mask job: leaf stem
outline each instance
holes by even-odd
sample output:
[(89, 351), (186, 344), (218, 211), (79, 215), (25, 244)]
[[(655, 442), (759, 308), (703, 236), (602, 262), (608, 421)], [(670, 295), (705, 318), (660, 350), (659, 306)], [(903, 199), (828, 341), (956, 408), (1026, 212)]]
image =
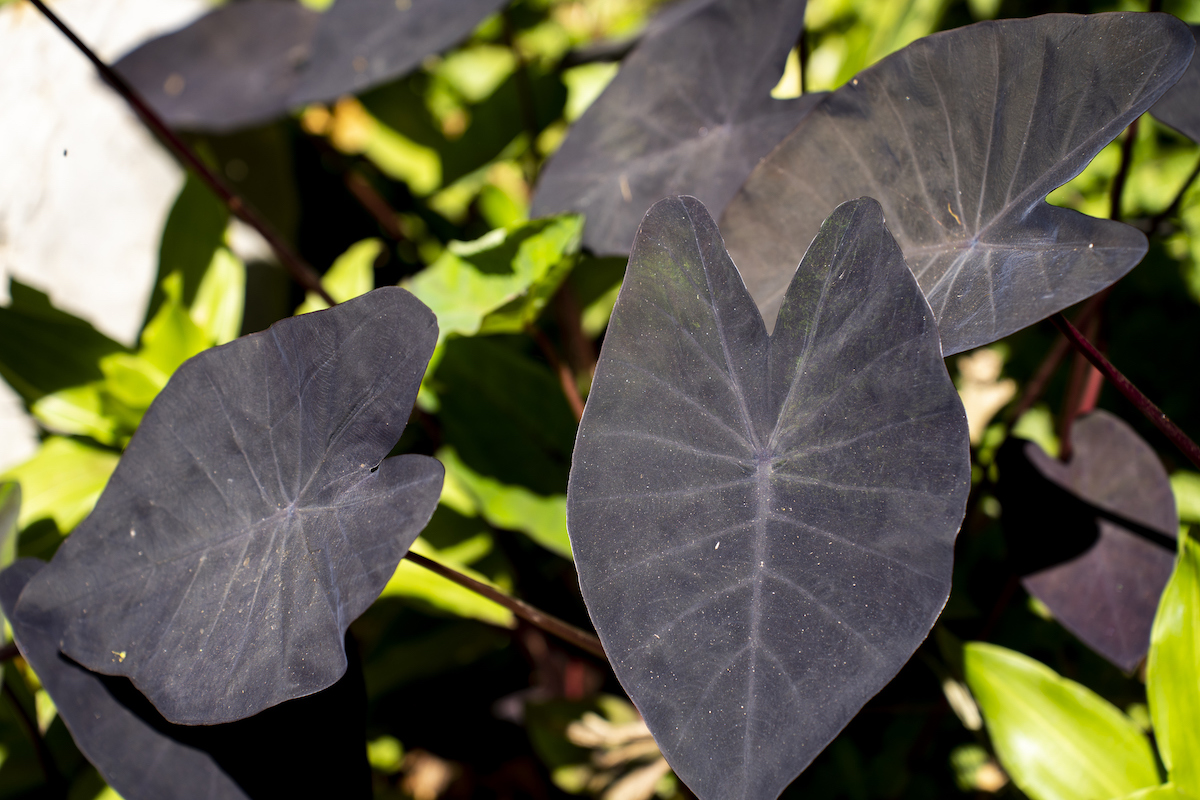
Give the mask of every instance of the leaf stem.
[(1134, 119), (1127, 128), (1125, 137), (1122, 144), (1120, 169), (1114, 178), (1111, 193), (1110, 220), (1120, 220), (1121, 199), (1132, 161), (1132, 153), (1136, 138), (1140, 117)]
[(531, 324), (526, 326), (527, 333), (534, 339), (552, 368), (558, 376), (565, 397), (577, 422), (581, 420), (584, 408), (584, 403), (578, 389), (575, 376), (568, 364), (560, 358), (547, 336), (535, 326)]
[(1200, 448), (1130, 381), (1107, 360), (1062, 314), (1058, 313), (1051, 317), (1051, 320), (1073, 345), (1078, 350), (1148, 419), (1198, 468), (1200, 468)]
[(193, 170), (226, 205), (231, 213), (258, 231), (270, 245), (285, 268), (302, 287), (319, 295), (331, 306), (337, 304), (323, 287), (316, 273), (269, 224), (261, 215), (205, 164), (198, 154), (171, 129), (130, 84), (101, 59), (58, 17), (40, 0), (29, 1), (73, 43), (92, 63), (106, 82), (130, 104), (140, 118), (160, 139), (185, 166)]
[(446, 566), (410, 551), (404, 556), (408, 560), (485, 597), (506, 608), (522, 619), (605, 661), (607, 657), (598, 637), (554, 617), (520, 600), (510, 597), (487, 585)]

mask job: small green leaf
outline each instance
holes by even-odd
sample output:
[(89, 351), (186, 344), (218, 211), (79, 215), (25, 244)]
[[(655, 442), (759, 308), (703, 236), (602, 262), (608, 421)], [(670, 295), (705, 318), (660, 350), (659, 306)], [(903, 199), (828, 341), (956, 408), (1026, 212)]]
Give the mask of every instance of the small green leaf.
[(221, 246), (229, 220), (229, 211), (225, 205), (202, 180), (189, 172), (167, 218), (159, 248), (159, 266), (154, 290), (146, 318), (148, 322), (156, 316), (167, 296), (164, 282), (168, 276), (178, 273), (182, 281), (179, 299), (185, 305), (191, 305), (195, 302), (215, 252)]
[(1000, 762), (1018, 787), (1034, 800), (1087, 800), (1122, 796), (1160, 783), (1155, 762), (1148, 740), (1125, 714), (1084, 686), (1064, 678), (1042, 664), (1017, 652), (975, 641), (964, 646), (965, 678), (979, 705)]
[(4, 569), (14, 561), (16, 552), (16, 536), (22, 496), (20, 484), (13, 482), (0, 482), (0, 570)]
[(584, 222), (579, 214), (533, 220), (511, 229), (496, 229), (473, 243), (453, 242), (436, 262), (412, 279), (406, 287), (434, 311), (438, 318), (441, 340), (451, 333), (470, 336), (480, 333), (520, 332), (535, 319), (569, 272), (579, 247)]
[[(340, 303), (355, 298), (374, 289), (374, 264), (383, 247), (381, 240), (372, 238), (358, 242), (337, 258), (322, 278), (322, 284), (333, 299)], [(309, 292), (304, 303), (296, 309), (296, 315), (328, 308), (328, 304), (317, 294)]]
[(1196, 669), (1200, 662), (1200, 545), (1190, 536), (1182, 536), (1179, 541), (1180, 549), (1174, 572), (1162, 595), (1152, 630), (1147, 670), (1147, 694), (1161, 758), (1168, 771), (1171, 782), (1182, 791), (1200, 798), (1200, 672)]
[(0, 479), (19, 481), (22, 487), (23, 499), (18, 522), (19, 528), (23, 529), (36, 520), (50, 518), (55, 522), (60, 532), (67, 533), (90, 512), (116, 466), (118, 455), (64, 437), (49, 437), (31, 459), (7, 471)]
[(105, 355), (117, 352), (126, 352), (126, 348), (96, 330), (88, 323), (53, 307), (46, 294), (26, 286), (13, 279), (10, 283), (11, 304), (6, 307), (0, 306), (0, 340), (5, 344), (0, 350), (0, 375), (30, 404), (46, 394), (101, 378), (98, 362)]
[(1198, 800), (1193, 796), (1182, 791), (1172, 783), (1168, 782), (1162, 785), (1138, 791), (1119, 799), (1121, 800)]
[(31, 405), (31, 412), (48, 430), (63, 434), (88, 436), (105, 445), (117, 445), (120, 439), (120, 426), (107, 409), (105, 401), (104, 382), (97, 381), (65, 389), (44, 396)]
[(1182, 470), (1171, 475), (1170, 480), (1173, 491), (1175, 495), (1177, 508), (1181, 523), (1188, 524), (1195, 524), (1200, 523), (1200, 473)]
[[(431, 609), (504, 627), (511, 627), (516, 623), (513, 614), (503, 607), (460, 585), (408, 560), (402, 560), (380, 596), (404, 598)], [(491, 553), (493, 546), (492, 535), (482, 531), (463, 537), (460, 530), (453, 533), (454, 542), (437, 547), (428, 540), (470, 523), (440, 507), (419, 539), (410, 547), (411, 551), (443, 564), (501, 591), (508, 589), (470, 567)]]
[(241, 329), (244, 309), (246, 274), (244, 263), (225, 247), (219, 247), (215, 251), (196, 292), (190, 308), (190, 314), (194, 322), (207, 336), (214, 345), (224, 344), (238, 337)]
[(542, 546), (568, 559), (572, 557), (566, 525), (566, 495), (557, 495), (546, 497), (540, 496), (523, 487), (507, 485), (474, 472), (462, 462), (452, 448), (443, 448), (434, 455), (446, 468), (442, 501), (464, 515), (480, 515), (496, 528), (521, 531)]

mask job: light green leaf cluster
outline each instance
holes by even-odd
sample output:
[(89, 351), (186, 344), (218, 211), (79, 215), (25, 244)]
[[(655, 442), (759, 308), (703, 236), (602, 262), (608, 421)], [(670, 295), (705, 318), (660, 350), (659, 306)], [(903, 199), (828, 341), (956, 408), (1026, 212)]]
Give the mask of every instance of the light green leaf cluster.
[(964, 647), (964, 672), (981, 710), (998, 757), (1016, 784), (1034, 800), (1092, 800), (1096, 798), (1122, 798), (1130, 800), (1200, 799), (1200, 609), (1200, 544), (1184, 534), (1175, 570), (1162, 596), (1153, 628), (1147, 671), (1147, 693), (1159, 756), (1168, 773), (1166, 783), (1162, 783), (1150, 744), (1136, 723), (1114, 706), (1081, 685), (1060, 676), (1037, 661), (1007, 649), (976, 641)]
[(1043, 664), (1011, 650), (976, 641), (964, 647), (964, 672), (969, 686), (981, 710), (999, 760), (1019, 788), (1035, 800), (1065, 800), (1120, 797), (1160, 783), (1153, 754), (1147, 738), (1124, 713), (1085, 687), (1062, 677)]
[[(488, 599), (410, 561), (402, 560), (380, 597), (398, 597), (416, 601), (420, 605), (439, 611), (504, 627), (515, 627), (515, 619), (512, 612)], [(497, 583), (470, 567), (492, 551), (493, 543), (490, 534), (481, 533), (451, 546), (438, 549), (423, 538), (418, 538), (409, 550), (450, 567), (465, 575), (506, 593), (511, 588)]]
[(475, 472), (465, 465), (452, 448), (443, 448), (435, 454), (446, 470), (441, 502), (464, 516), (481, 516), (489, 523), (498, 528), (523, 532), (540, 545), (570, 560), (572, 556), (566, 525), (566, 495), (542, 497), (521, 486), (510, 486)]
[(452, 242), (435, 262), (403, 285), (433, 310), (438, 319), (442, 342), (451, 333), (468, 336), (479, 334), (519, 332), (533, 322), (570, 271), (579, 249), (584, 219), (579, 215), (562, 215), (521, 224), (510, 229), (500, 228), (473, 242)]
[[(351, 246), (347, 251), (337, 258), (321, 280), (322, 285), (334, 300), (341, 303), (367, 293), (374, 288), (373, 266), (383, 247), (383, 243), (378, 239), (366, 239)], [(303, 304), (296, 309), (296, 315), (329, 308), (328, 304), (320, 296), (313, 292), (308, 292)]]

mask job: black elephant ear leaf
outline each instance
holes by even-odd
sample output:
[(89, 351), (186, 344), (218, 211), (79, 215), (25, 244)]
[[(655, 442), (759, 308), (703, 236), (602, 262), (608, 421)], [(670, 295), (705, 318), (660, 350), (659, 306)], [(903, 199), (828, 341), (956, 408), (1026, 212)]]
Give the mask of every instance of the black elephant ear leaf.
[(350, 623), (375, 600), (436, 507), (443, 471), (436, 460), (415, 454), (384, 459), (403, 431), (438, 333), (433, 314), (409, 293), (395, 287), (380, 289), (331, 309), (281, 321), (268, 330), (197, 355), (181, 367), (149, 409), (93, 512), (63, 544), (48, 567), (32, 580), (18, 603), (22, 615), (45, 629), (61, 630), (63, 652), (91, 670), (129, 677), (169, 721), (188, 725), (232, 721), (331, 685), (346, 669), (343, 635)]
[(880, 206), (868, 198), (844, 204), (829, 218), (797, 272), (771, 337), (729, 258), (715, 225), (697, 199), (664, 199), (649, 211), (638, 233), (578, 434), (568, 494), (568, 526), (585, 602), (618, 677), (642, 713), (671, 766), (700, 798), (775, 798), (905, 662), (930, 629), (948, 596), (954, 539), (964, 513), (970, 470), (965, 413), (946, 372), (930, 310), (881, 218)]
[(1185, 24), (1166, 14), (1118, 13), (1087, 16), (1059, 15), (978, 24), (926, 37), (865, 70), (822, 102), (752, 174), (721, 220), (730, 250), (769, 326), (773, 323), (795, 265), (831, 207), (865, 193), (876, 198), (935, 314), (947, 355), (988, 343), (1060, 310), (1110, 285), (1135, 265), (1147, 251), (1147, 239), (1135, 228), (1048, 205), (1044, 196), (1079, 173), (1099, 151), (1181, 76), (1196, 45)]
[(486, 16), (507, 4), (507, 0), (338, 0), (324, 15), (313, 43), (311, 56), (302, 68), (291, 101), (295, 104), (332, 100), (341, 95), (356, 93), (409, 72), (429, 56), (447, 49), (466, 37)]
[(1076, 421), (1071, 431), (1072, 455), (1066, 464), (1050, 456), (1034, 443), (1014, 438), (999, 453), (1001, 518), (1014, 563), (1028, 592), (1045, 603), (1058, 621), (1086, 644), (1125, 671), (1132, 672), (1147, 654), (1155, 611), (1174, 564), (1178, 518), (1169, 477), (1152, 448), (1125, 423), (1107, 412), (1097, 411)]
[(0, 605), (12, 625), (14, 637), (22, 653), (50, 695), (81, 752), (98, 767), (108, 783), (127, 800), (189, 798), (200, 800), (247, 800), (247, 796), (208, 754), (179, 742), (147, 724), (113, 698), (103, 685), (102, 678), (60, 655), (56, 633), (31, 623), (15, 610), (20, 592), (46, 564), (36, 559), (21, 559), (0, 574)]
[[(1200, 61), (1193, 57), (1192, 61), (1178, 82), (1168, 90), (1150, 110), (1153, 116), (1197, 142), (1200, 142)], [(1190, 30), (1196, 41), (1200, 43), (1200, 25), (1190, 25)]]
[(534, 217), (572, 210), (587, 215), (583, 244), (597, 254), (627, 254), (643, 213), (657, 200), (677, 194), (693, 194), (717, 213), (724, 208), (757, 163), (799, 123), (823, 95), (813, 94), (790, 100), (775, 100), (769, 95), (782, 74), (785, 61), (803, 26), (805, 3), (786, 0), (719, 0), (694, 8), (685, 4), (686, 16), (672, 27), (657, 26), (624, 62), (616, 78), (576, 124), (543, 173), (532, 205)]
[(223, 132), (266, 121), (285, 113), (291, 106), (290, 96), (296, 85), (298, 66), (308, 57), (321, 15), (297, 3), (274, 0), (248, 0), (219, 7), (185, 28), (147, 42), (118, 61), (114, 67), (170, 125), (184, 129)]

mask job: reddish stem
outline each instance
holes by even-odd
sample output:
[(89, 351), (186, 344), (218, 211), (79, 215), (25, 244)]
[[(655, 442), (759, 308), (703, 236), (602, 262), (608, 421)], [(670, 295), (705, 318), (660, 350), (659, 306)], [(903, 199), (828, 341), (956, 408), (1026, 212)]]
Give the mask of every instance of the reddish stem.
[(1144, 395), (1096, 349), (1094, 345), (1084, 337), (1074, 325), (1060, 313), (1053, 315), (1050, 319), (1081, 353), (1148, 419), (1198, 468), (1200, 468), (1200, 447), (1180, 429), (1152, 402)]

